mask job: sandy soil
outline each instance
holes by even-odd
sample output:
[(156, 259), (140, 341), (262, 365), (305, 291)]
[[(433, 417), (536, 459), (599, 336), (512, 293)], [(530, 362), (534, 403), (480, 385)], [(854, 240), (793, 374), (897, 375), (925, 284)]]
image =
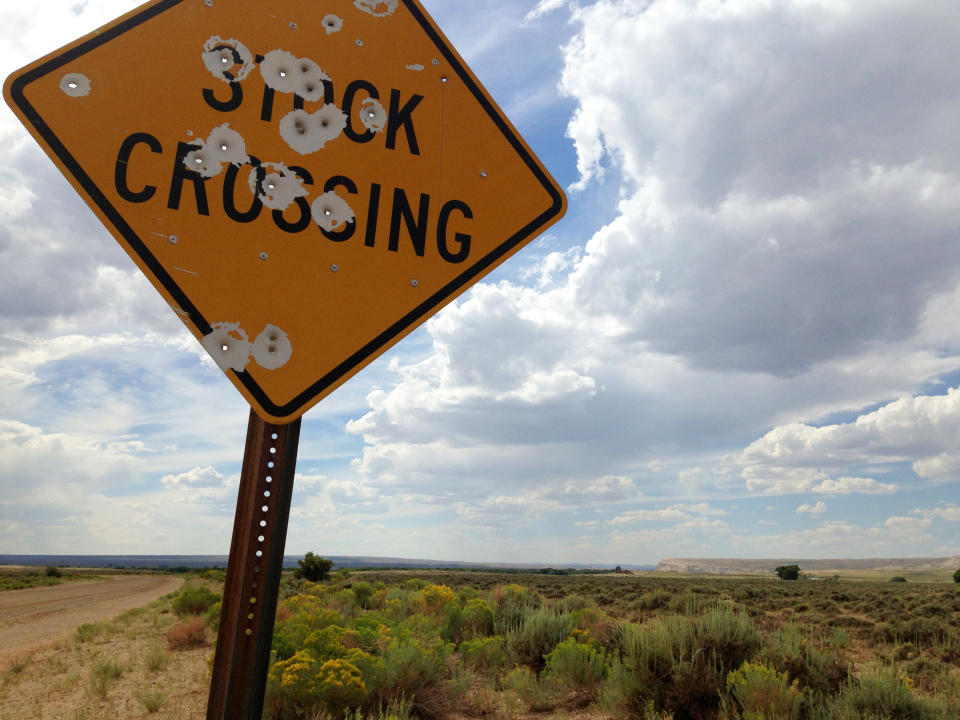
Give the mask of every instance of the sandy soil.
[(126, 610), (143, 606), (164, 595), (178, 589), (182, 584), (182, 579), (171, 577), (142, 575), (138, 576), (118, 576), (86, 582), (70, 582), (54, 586), (0, 592), (0, 666), (16, 656), (69, 637), (80, 624), (108, 620)]

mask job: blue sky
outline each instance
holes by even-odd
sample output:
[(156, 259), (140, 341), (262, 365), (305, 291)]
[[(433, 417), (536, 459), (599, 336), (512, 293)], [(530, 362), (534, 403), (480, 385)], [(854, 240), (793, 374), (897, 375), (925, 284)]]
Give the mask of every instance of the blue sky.
[[(960, 555), (960, 241), (960, 105), (954, 56), (960, 30), (949, 4), (919, 0), (737, 0), (613, 1), (423, 0), (425, 6), (569, 195), (565, 220), (305, 415), (287, 551), (489, 561), (652, 563), (663, 557), (840, 557)], [(245, 402), (4, 106), (0, 111), (0, 546), (5, 553), (226, 553), (248, 413)], [(134, 6), (120, 0), (45, 0), (43, 14), (27, 3), (0, 8), (0, 71), (5, 75)]]

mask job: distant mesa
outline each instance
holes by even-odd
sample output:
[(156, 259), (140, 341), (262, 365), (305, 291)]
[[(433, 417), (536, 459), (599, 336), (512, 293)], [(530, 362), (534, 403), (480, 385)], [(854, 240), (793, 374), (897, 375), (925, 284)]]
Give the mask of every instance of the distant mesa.
[(960, 566), (960, 555), (948, 558), (881, 558), (859, 559), (748, 559), (692, 558), (663, 558), (656, 566), (656, 572), (733, 575), (775, 574), (776, 566), (796, 564), (805, 572), (819, 572), (863, 570), (953, 570)]

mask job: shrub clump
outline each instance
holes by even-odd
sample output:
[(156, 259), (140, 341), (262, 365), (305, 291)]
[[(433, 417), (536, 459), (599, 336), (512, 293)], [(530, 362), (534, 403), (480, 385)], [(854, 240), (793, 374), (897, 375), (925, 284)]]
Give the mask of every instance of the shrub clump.
[(333, 561), (317, 555), (312, 552), (307, 552), (303, 559), (298, 560), (298, 567), (294, 571), (294, 576), (299, 579), (304, 579), (313, 582), (319, 582), (328, 578), (333, 565)]
[(172, 650), (184, 650), (206, 646), (208, 642), (206, 621), (199, 617), (193, 617), (182, 622), (169, 629), (165, 636), (168, 648)]
[(173, 600), (172, 607), (177, 615), (183, 617), (189, 615), (202, 615), (213, 605), (221, 600), (221, 596), (202, 586), (190, 586), (182, 589)]
[(552, 651), (545, 656), (545, 665), (542, 677), (592, 697), (596, 695), (606, 675), (607, 663), (605, 652), (587, 643), (579, 642), (576, 637), (571, 637), (556, 646)]
[(729, 673), (726, 680), (726, 690), (744, 718), (776, 718), (780, 720), (797, 720), (801, 717), (804, 701), (804, 692), (799, 689), (797, 680), (790, 682), (787, 673), (780, 673), (765, 665), (745, 662), (738, 669)]
[(851, 679), (843, 690), (838, 701), (838, 717), (853, 720), (872, 720), (876, 718), (895, 718), (899, 720), (936, 720), (947, 717), (936, 706), (914, 694), (908, 682), (901, 682), (893, 673), (888, 672), (864, 676), (858, 679)]

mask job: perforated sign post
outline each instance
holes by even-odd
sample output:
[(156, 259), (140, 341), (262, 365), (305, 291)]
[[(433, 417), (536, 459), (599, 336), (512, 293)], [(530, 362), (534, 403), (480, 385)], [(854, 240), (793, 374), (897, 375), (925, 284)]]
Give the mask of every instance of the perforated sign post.
[(4, 85), (4, 97), (40, 144), (252, 407), (208, 718), (260, 717), (301, 415), (562, 216), (566, 203), (563, 193), (417, 0), (155, 0), (13, 74)]

